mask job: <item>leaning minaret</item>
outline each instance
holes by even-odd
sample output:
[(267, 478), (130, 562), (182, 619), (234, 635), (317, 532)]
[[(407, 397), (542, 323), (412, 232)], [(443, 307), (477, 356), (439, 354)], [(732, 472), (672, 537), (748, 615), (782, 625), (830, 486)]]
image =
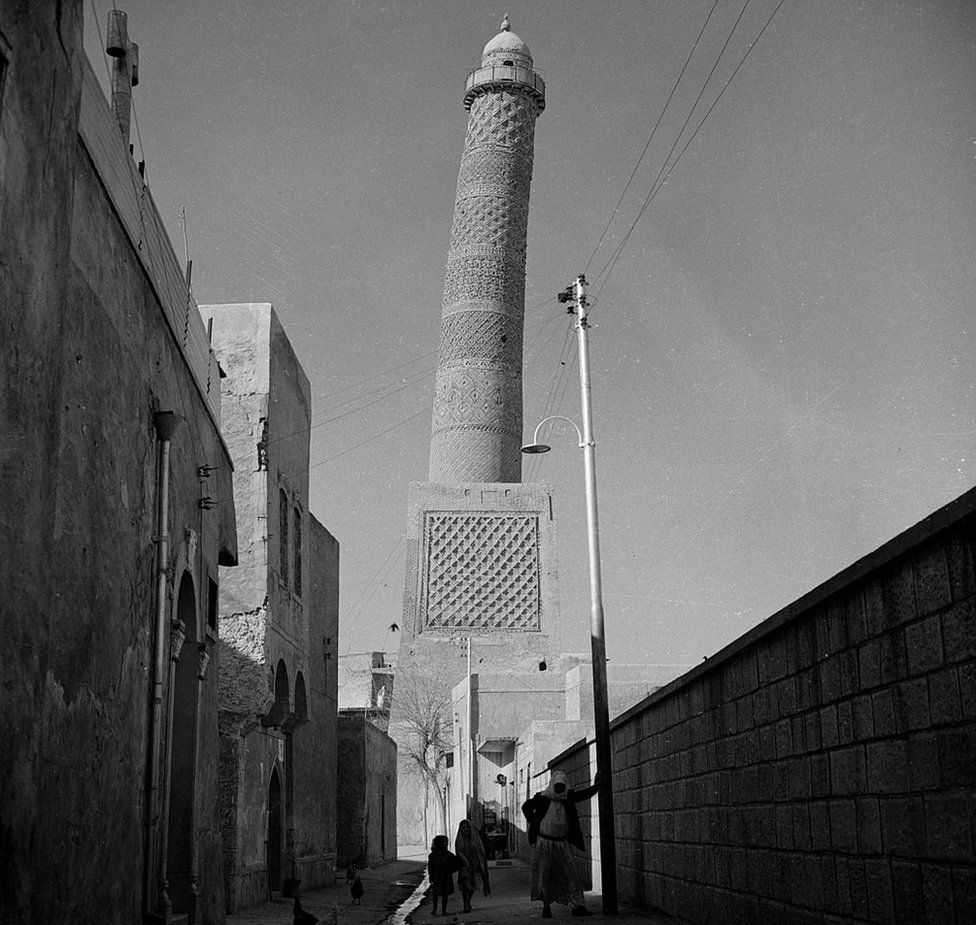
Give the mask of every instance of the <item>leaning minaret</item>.
[[(522, 442), (522, 352), (527, 222), (536, 118), (545, 106), (545, 89), (526, 44), (511, 31), (506, 17), (500, 33), (485, 46), (481, 63), (466, 79), (463, 102), (469, 113), (459, 175), (444, 290), (428, 481), (411, 483), (406, 534), (406, 582), (390, 731), (406, 755), (415, 746), (404, 697), (417, 685), (438, 684), (449, 704), (452, 689), (466, 677), (466, 662), (458, 653), (469, 651), (472, 673), (503, 671), (516, 690), (531, 689), (548, 678), (539, 674), (540, 663), (551, 664), (558, 651), (559, 616), (552, 498), (546, 485), (521, 485), (520, 446)], [(420, 815), (425, 801), (415, 778), (398, 779), (398, 832), (401, 843), (418, 844), (426, 838)], [(458, 766), (480, 767), (477, 751), (491, 734), (471, 707), (472, 729), (455, 728)], [(469, 781), (468, 795), (477, 802), (479, 771)], [(455, 806), (451, 813), (474, 813), (474, 806)], [(473, 690), (478, 678), (468, 677)]]
[(527, 227), (536, 117), (545, 109), (545, 85), (535, 70), (528, 46), (511, 30), (506, 16), (499, 33), (485, 46), (480, 66), (467, 77), (463, 101), (469, 115), (459, 174), (444, 290), (440, 347), (433, 412), (429, 473), (431, 482), (519, 482), (521, 478), (523, 317)]

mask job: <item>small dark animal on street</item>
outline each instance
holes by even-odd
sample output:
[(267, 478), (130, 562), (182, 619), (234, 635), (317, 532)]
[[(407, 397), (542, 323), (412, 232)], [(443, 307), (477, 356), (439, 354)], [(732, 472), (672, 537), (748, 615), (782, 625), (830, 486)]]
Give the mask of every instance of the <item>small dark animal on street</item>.
[(316, 925), (319, 921), (317, 917), (311, 913), (304, 910), (301, 905), (300, 898), (296, 896), (293, 909), (293, 925)]
[(362, 904), (362, 899), (365, 893), (365, 889), (360, 877), (357, 874), (353, 879), (351, 887), (352, 903), (360, 905)]

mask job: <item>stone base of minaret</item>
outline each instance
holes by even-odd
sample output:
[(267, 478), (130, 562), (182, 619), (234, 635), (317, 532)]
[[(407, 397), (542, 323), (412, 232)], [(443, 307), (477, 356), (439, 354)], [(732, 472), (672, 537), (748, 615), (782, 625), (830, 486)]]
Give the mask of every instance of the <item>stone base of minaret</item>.
[(472, 672), (537, 672), (541, 662), (552, 661), (560, 651), (555, 530), (552, 493), (545, 485), (509, 483), (411, 483), (409, 495), (404, 606), (389, 734), (398, 742), (401, 766), (398, 802), (398, 842), (402, 845), (429, 844), (429, 835), (436, 827), (437, 806), (429, 800), (426, 828), (424, 824), (422, 787), (411, 782), (410, 757), (419, 703), (439, 697), (450, 710), (450, 691), (467, 676), (467, 639), (471, 637)]
[(552, 495), (546, 486), (514, 483), (411, 483), (408, 504), (406, 580), (402, 626), (404, 643), (441, 642), (462, 636), (509, 637), (512, 645), (528, 652), (545, 652), (558, 619)]

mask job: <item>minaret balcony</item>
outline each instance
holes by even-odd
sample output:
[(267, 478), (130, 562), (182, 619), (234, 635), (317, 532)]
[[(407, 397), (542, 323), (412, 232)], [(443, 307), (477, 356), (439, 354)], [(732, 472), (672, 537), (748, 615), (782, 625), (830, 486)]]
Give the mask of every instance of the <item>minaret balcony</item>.
[(503, 65), (492, 65), (477, 68), (468, 75), (465, 86), (465, 93), (463, 99), (465, 109), (470, 110), (473, 100), (478, 96), (485, 93), (505, 89), (519, 89), (527, 92), (536, 100), (540, 114), (545, 109), (545, 82), (532, 68)]

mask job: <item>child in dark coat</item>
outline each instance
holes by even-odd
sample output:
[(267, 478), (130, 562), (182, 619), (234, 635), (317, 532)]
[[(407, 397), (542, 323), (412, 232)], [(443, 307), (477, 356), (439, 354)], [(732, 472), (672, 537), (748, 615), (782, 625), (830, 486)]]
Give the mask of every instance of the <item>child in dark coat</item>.
[(453, 874), (462, 868), (463, 862), (449, 850), (449, 842), (446, 835), (438, 835), (433, 839), (431, 852), (428, 858), (428, 877), (431, 887), (431, 893), (433, 904), (432, 914), (436, 916), (438, 899), (440, 896), (441, 906), (441, 914), (446, 916), (448, 898), (454, 891), (454, 885)]

